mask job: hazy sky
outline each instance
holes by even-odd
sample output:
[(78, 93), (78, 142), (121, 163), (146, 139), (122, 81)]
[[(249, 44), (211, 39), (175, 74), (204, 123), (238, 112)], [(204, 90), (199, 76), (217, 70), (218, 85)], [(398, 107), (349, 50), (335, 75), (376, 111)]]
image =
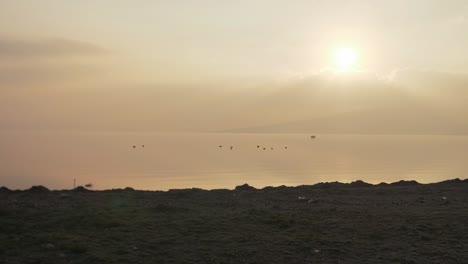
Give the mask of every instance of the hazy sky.
[[(280, 1), (268, 0), (158, 1), (90, 0), (74, 1), (52, 0), (1, 0), (0, 5), (0, 129), (93, 130), (180, 130), (213, 131), (314, 119), (318, 117), (331, 117), (344, 113), (365, 111), (375, 113), (392, 111), (399, 117), (414, 109), (423, 119), (434, 114), (463, 124), (468, 108), (468, 51), (468, 1), (395, 0), (391, 1)], [(341, 47), (354, 49), (357, 61), (347, 72), (335, 72), (334, 50)]]

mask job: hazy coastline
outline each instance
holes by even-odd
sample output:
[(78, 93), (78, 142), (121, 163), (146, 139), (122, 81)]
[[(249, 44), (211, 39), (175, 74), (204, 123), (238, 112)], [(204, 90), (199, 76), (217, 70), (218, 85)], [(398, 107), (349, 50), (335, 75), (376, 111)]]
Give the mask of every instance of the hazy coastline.
[(311, 139), (311, 134), (248, 134), (226, 133), (116, 133), (47, 132), (37, 133), (32, 131), (20, 133), (0, 133), (0, 159), (2, 164), (0, 168), (1, 184), (11, 189), (26, 189), (33, 185), (42, 185), (52, 189), (71, 189), (75, 178), (77, 185), (93, 184), (96, 190), (131, 187), (148, 190), (164, 190), (196, 187), (204, 189), (228, 188), (246, 182), (257, 188), (282, 185), (293, 186), (330, 181), (350, 182), (360, 180), (374, 184), (412, 179), (422, 183), (438, 182), (451, 178), (464, 178), (468, 173), (468, 165), (465, 158), (468, 154), (468, 136), (392, 135), (339, 135), (317, 134), (315, 139)]
[(263, 190), (279, 188), (328, 188), (371, 187), (382, 187), (415, 186), (435, 186), (447, 184), (468, 184), (468, 178), (464, 179), (454, 178), (456, 179), (449, 179), (439, 182), (427, 183), (423, 183), (413, 180), (403, 180), (387, 183), (388, 182), (383, 182), (376, 184), (369, 183), (361, 180), (354, 181), (349, 183), (336, 181), (332, 182), (321, 182), (314, 184), (305, 184), (294, 186), (288, 186), (284, 185), (276, 186), (268, 186), (260, 188), (256, 188), (246, 183), (243, 185), (238, 185), (233, 189), (226, 188), (208, 189), (199, 188), (195, 186), (191, 188), (171, 189), (165, 191), (163, 190), (155, 190), (135, 189), (129, 186), (124, 188), (116, 188), (99, 190), (95, 190), (81, 186), (78, 186), (73, 189), (50, 189), (45, 186), (39, 185), (35, 185), (30, 188), (24, 189), (10, 189), (6, 186), (0, 186), (0, 192), (40, 192), (65, 192), (69, 191), (88, 192), (101, 192), (124, 191), (158, 192), (188, 191), (192, 190), (207, 191), (211, 191), (224, 190), (229, 191), (243, 189), (244, 185), (248, 190)]

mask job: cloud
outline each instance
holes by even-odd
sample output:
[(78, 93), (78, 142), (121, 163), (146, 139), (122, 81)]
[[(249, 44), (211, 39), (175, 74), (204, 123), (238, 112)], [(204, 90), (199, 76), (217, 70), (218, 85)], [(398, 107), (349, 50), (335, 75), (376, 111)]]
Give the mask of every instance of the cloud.
[(23, 85), (46, 86), (51, 83), (68, 82), (73, 82), (77, 80), (98, 76), (101, 71), (101, 66), (106, 57), (102, 55), (108, 52), (103, 48), (91, 43), (61, 38), (44, 38), (40, 39), (26, 38), (20, 38), (0, 36), (0, 84), (4, 90), (6, 86), (11, 87), (15, 85)]
[(102, 75), (102, 68), (95, 65), (57, 63), (59, 64), (46, 64), (24, 65), (19, 65), (7, 67), (0, 65), (0, 86), (2, 86), (2, 90), (12, 87), (11, 89), (18, 88), (16, 85), (25, 86), (30, 86), (30, 88), (38, 88), (36, 86), (46, 86), (59, 83), (70, 83), (75, 82), (78, 80), (94, 78)]
[(447, 24), (450, 26), (464, 26), (467, 22), (467, 20), (465, 16), (461, 15), (458, 16), (450, 18), (447, 20)]
[[(269, 102), (261, 105), (275, 105), (270, 110), (270, 115), (281, 121), (276, 123), (258, 122), (251, 126), (240, 127), (227, 131), (250, 132), (287, 132), (302, 133), (315, 131), (325, 133), (375, 133), (464, 134), (468, 133), (468, 123), (465, 116), (468, 111), (466, 103), (468, 99), (468, 74), (411, 69), (400, 69), (392, 72), (389, 78), (381, 78), (377, 76), (367, 75), (368, 78), (347, 78), (350, 76), (339, 76), (333, 75), (331, 79), (328, 73), (314, 75), (308, 78), (296, 79), (282, 85), (269, 98)], [(258, 118), (266, 122), (266, 119)]]
[(60, 38), (36, 39), (25, 39), (0, 36), (0, 59), (30, 59), (44, 57), (57, 57), (80, 56), (85, 56), (101, 54), (105, 52), (104, 49), (96, 45), (90, 43)]
[(464, 73), (448, 72), (419, 69), (400, 69), (394, 71), (389, 76), (389, 80), (395, 84), (405, 87), (409, 91), (415, 91), (424, 92), (425, 94), (438, 93), (441, 91), (447, 92), (452, 91), (458, 93), (458, 95), (466, 95), (468, 91), (468, 74)]
[[(371, 74), (364, 78), (351, 78), (347, 76), (309, 75), (281, 81), (266, 80), (261, 84), (253, 85), (240, 81), (179, 85), (167, 83), (163, 84), (149, 83), (144, 85), (132, 82), (124, 83), (116, 79), (114, 84), (92, 85), (69, 81), (57, 84), (29, 83), (35, 89), (18, 89), (0, 90), (0, 128), (59, 129), (126, 131), (132, 130), (147, 131), (169, 130), (190, 131), (216, 131), (292, 122), (300, 120), (320, 120), (324, 123), (332, 116), (338, 125), (344, 123), (359, 125), (377, 128), (387, 119), (393, 122), (381, 127), (388, 131), (416, 131), (416, 123), (429, 129), (436, 115), (446, 131), (456, 132), (461, 130), (457, 124), (466, 119), (468, 94), (468, 86), (464, 85), (468, 79), (466, 75), (451, 73), (441, 73), (411, 69), (401, 69), (394, 72), (394, 78), (390, 81)], [(57, 69), (58, 76), (65, 74)], [(421, 118), (421, 122), (412, 122)]]

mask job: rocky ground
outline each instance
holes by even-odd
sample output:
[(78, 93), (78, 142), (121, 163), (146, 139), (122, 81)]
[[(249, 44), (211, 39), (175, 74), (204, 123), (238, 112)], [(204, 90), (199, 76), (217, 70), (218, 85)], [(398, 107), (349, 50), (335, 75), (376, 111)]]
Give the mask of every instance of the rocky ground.
[(37, 186), (25, 191), (13, 191), (0, 187), (0, 263), (468, 263), (468, 181), (459, 179), (433, 184), (420, 184), (410, 181), (390, 184), (370, 185), (360, 181), (349, 184), (335, 183), (323, 183), (310, 186), (253, 188), (247, 185), (238, 186), (235, 190), (207, 190), (194, 189), (146, 192), (130, 189), (103, 191), (89, 191), (81, 187), (74, 190), (62, 191), (49, 191), (46, 187)]

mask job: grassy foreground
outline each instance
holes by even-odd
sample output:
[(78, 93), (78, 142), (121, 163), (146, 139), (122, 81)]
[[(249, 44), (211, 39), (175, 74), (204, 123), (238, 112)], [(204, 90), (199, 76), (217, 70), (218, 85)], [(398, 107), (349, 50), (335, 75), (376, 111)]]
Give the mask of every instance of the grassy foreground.
[(258, 190), (246, 185), (238, 187), (234, 190), (206, 190), (195, 189), (147, 192), (129, 189), (106, 191), (87, 191), (81, 188), (71, 191), (49, 191), (41, 186), (25, 191), (0, 190), (0, 263), (468, 263), (468, 181), (453, 180), (441, 183), (423, 185), (412, 182), (401, 182), (393, 184), (373, 186), (359, 181), (351, 184), (332, 183), (293, 187), (269, 187)]

